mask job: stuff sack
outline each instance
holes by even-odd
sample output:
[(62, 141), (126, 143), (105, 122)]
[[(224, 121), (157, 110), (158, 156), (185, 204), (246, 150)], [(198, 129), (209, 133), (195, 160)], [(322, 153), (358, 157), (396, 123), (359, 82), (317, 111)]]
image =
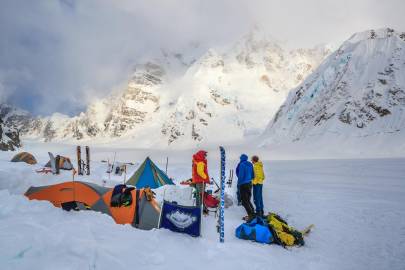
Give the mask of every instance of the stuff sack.
[(235, 235), (236, 237), (241, 239), (250, 240), (262, 243), (270, 244), (274, 242), (274, 238), (268, 226), (266, 221), (259, 217), (255, 217), (251, 222), (242, 224), (238, 227), (236, 228)]
[(267, 221), (270, 229), (274, 237), (274, 242), (283, 246), (283, 247), (296, 245), (299, 246), (303, 246), (305, 243), (301, 232), (288, 225), (286, 221), (276, 214), (270, 212), (267, 217)]

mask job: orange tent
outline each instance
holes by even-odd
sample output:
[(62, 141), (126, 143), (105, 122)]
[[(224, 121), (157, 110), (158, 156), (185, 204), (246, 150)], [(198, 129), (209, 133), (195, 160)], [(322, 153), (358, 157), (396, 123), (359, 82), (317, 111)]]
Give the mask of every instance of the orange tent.
[(34, 156), (31, 154), (27, 152), (21, 152), (17, 154), (11, 159), (11, 162), (25, 162), (32, 165), (36, 164), (37, 162)]
[(50, 201), (55, 207), (62, 207), (67, 204), (71, 203), (75, 203), (79, 209), (88, 209), (104, 213), (109, 215), (119, 224), (130, 224), (135, 227), (147, 230), (158, 227), (160, 212), (160, 208), (155, 199), (151, 196), (148, 189), (137, 189), (131, 190), (132, 201), (130, 205), (126, 206), (114, 207), (111, 206), (111, 199), (113, 188), (107, 188), (92, 183), (76, 181), (37, 187), (30, 187), (25, 194), (29, 199), (44, 200)]

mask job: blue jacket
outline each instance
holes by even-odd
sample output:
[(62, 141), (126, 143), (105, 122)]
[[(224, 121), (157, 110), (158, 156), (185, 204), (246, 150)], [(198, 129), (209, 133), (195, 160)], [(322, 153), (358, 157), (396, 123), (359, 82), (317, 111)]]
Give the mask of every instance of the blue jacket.
[(243, 184), (250, 183), (254, 177), (254, 171), (252, 163), (248, 161), (248, 156), (244, 154), (242, 154), (240, 158), (240, 161), (236, 169), (236, 173), (238, 180), (238, 186)]

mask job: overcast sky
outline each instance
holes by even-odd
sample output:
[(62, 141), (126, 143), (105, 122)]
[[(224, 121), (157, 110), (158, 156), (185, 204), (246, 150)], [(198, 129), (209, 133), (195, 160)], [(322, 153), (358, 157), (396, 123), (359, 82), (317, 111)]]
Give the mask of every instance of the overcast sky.
[(0, 0), (0, 100), (14, 104), (36, 114), (47, 115), (56, 111), (72, 115), (84, 110), (87, 103), (95, 98), (105, 96), (114, 88), (126, 81), (134, 63), (150, 56), (159, 48), (180, 48), (191, 41), (199, 41), (213, 46), (231, 43), (247, 32), (255, 25), (259, 25), (265, 32), (293, 47), (310, 47), (320, 43), (330, 43), (338, 45), (355, 32), (373, 28), (391, 27), (399, 31), (405, 31), (405, 0), (294, 0), (265, 0), (261, 1), (249, 0), (203, 0), (199, 1), (187, 0), (119, 0), (88, 0), (84, 1), (64, 0), (24, 0)]

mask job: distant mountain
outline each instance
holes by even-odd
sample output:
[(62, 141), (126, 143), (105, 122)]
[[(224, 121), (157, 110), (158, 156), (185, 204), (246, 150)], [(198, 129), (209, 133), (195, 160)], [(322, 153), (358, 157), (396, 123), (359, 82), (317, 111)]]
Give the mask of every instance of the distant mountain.
[[(309, 76), (297, 87), (290, 92), (287, 99), (274, 116), (263, 135), (264, 145), (271, 145), (301, 141), (315, 143), (322, 140), (332, 146), (340, 147), (336, 142), (347, 143), (353, 138), (370, 138), (377, 135), (380, 140), (385, 140), (385, 144), (392, 140), (392, 133), (403, 147), (405, 147), (405, 34), (387, 28), (378, 30), (371, 30), (355, 34), (333, 53)], [(373, 147), (371, 143), (365, 147)]]
[(19, 134), (15, 129), (6, 127), (4, 124), (2, 119), (0, 117), (0, 150), (3, 151), (7, 151), (11, 150), (12, 151), (21, 146), (19, 135)]
[(86, 111), (74, 117), (69, 117), (58, 114), (43, 118), (32, 117), (18, 110), (8, 110), (8, 124), (20, 130), (23, 137), (48, 141), (61, 141), (90, 140), (94, 142), (112, 141), (116, 139), (140, 146), (194, 145), (215, 142), (228, 142), (239, 141), (251, 135), (259, 135), (267, 124), (266, 118), (273, 115), (285, 99), (289, 90), (302, 82), (305, 77), (311, 73), (330, 52), (326, 46), (320, 46), (310, 49), (286, 50), (277, 42), (255, 29), (237, 42), (222, 48), (213, 48), (203, 52), (196, 42), (180, 53), (161, 50), (161, 55), (144, 63), (137, 64), (125, 90), (91, 103)]

